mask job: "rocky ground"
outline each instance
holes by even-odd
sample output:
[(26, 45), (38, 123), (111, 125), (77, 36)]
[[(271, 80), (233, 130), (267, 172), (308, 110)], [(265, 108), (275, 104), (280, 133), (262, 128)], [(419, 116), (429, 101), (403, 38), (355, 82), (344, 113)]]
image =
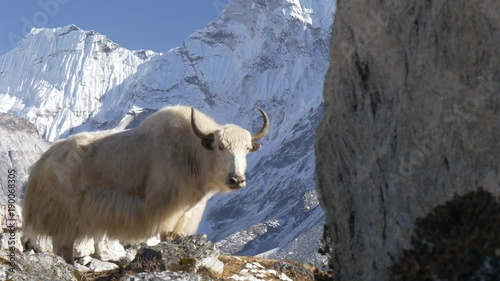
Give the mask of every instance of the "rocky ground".
[[(10, 231), (4, 228), (2, 234), (2, 247), (0, 254), (0, 280), (76, 280), (80, 281), (99, 280), (126, 280), (130, 281), (141, 280), (242, 280), (256, 281), (261, 280), (331, 280), (332, 276), (328, 273), (308, 265), (304, 265), (294, 261), (272, 260), (264, 258), (220, 255), (219, 249), (204, 235), (197, 235), (180, 238), (170, 241), (162, 242), (151, 240), (141, 245), (123, 245), (116, 241), (104, 238), (97, 242), (90, 240), (84, 241), (76, 246), (75, 253), (78, 258), (74, 265), (69, 265), (61, 258), (50, 252), (50, 243), (41, 243), (36, 245), (26, 244), (19, 231), (14, 233), (16, 247), (10, 248), (9, 243)], [(27, 250), (23, 247), (32, 248)]]
[(133, 267), (127, 266), (115, 270), (98, 273), (89, 272), (84, 274), (80, 280), (149, 280), (148, 278), (159, 276), (160, 280), (171, 280), (169, 279), (161, 279), (162, 274), (171, 278), (177, 274), (182, 275), (180, 280), (186, 280), (181, 278), (186, 278), (189, 280), (212, 280), (275, 280), (332, 280), (331, 274), (308, 265), (301, 264), (293, 261), (280, 261), (254, 257), (232, 256), (220, 255), (219, 260), (224, 264), (224, 268), (222, 272), (216, 272), (203, 266), (194, 271), (192, 266), (193, 260), (187, 260), (181, 263), (183, 270), (181, 273), (173, 271), (161, 271), (161, 267), (156, 264), (147, 264), (145, 268), (141, 268), (142, 273), (137, 273)]

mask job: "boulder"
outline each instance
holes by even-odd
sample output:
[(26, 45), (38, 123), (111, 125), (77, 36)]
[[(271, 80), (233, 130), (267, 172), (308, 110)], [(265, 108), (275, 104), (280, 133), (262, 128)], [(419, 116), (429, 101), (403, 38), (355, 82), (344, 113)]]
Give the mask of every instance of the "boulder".
[(159, 244), (161, 241), (159, 235), (154, 235), (156, 236), (153, 236), (148, 239), (147, 238), (146, 245), (149, 246), (153, 246)]
[(75, 267), (66, 263), (62, 258), (50, 253), (38, 253), (30, 255), (22, 254), (18, 254), (14, 257), (15, 263), (13, 267), (5, 260), (0, 259), (0, 280), (33, 281), (59, 280), (62, 281), (76, 281), (79, 274)]
[(21, 207), (17, 204), (7, 204), (3, 205), (0, 205), (0, 250), (5, 250), (5, 252), (13, 252), (11, 251), (23, 252), (22, 234), (19, 230), (22, 225), (22, 211)]
[(128, 255), (124, 248), (117, 239), (111, 239), (104, 237), (98, 241), (95, 245), (95, 257), (103, 261), (119, 261), (123, 259)]
[(7, 231), (8, 232), (0, 233), (0, 248), (1, 250), (5, 250), (5, 252), (15, 252), (20, 253), (24, 251), (23, 245), (21, 239), (21, 234), (18, 230), (13, 232)]
[(317, 160), (317, 185), (331, 235), (332, 264), (336, 280), (388, 280), (388, 268), (403, 255), (403, 249), (410, 249), (417, 219), (426, 217), (437, 207), (459, 196), (482, 189), (492, 195), (498, 197), (500, 177), (500, 105), (499, 101), (500, 79), (499, 50), (500, 40), (500, 3), (491, 0), (379, 1), (353, 0), (338, 2), (333, 30), (330, 53), (330, 66), (324, 86), (324, 117), (317, 130), (316, 152)]
[(74, 266), (77, 271), (82, 275), (87, 273), (91, 271), (91, 269), (85, 266), (80, 264), (81, 263), (75, 263)]
[(103, 261), (96, 259), (92, 259), (88, 265), (88, 267), (91, 271), (96, 272), (100, 272), (112, 270), (118, 268), (118, 265), (114, 263)]
[(154, 246), (147, 246), (142, 248), (138, 251), (135, 259), (131, 262), (131, 266), (140, 266), (140, 264), (145, 264), (153, 262), (161, 261), (160, 268), (164, 270), (195, 272), (201, 267), (207, 268), (215, 272), (222, 272), (224, 264), (218, 259), (219, 253), (218, 248), (209, 240), (206, 235), (193, 235), (174, 240), (170, 242), (162, 242)]
[(87, 266), (93, 259), (93, 258), (89, 256), (85, 256), (78, 259), (76, 263), (81, 265), (83, 266)]
[(89, 239), (82, 239), (82, 241), (75, 243), (74, 256), (76, 258), (80, 258), (85, 256), (89, 256), (95, 253), (94, 241), (95, 240), (91, 238)]
[(4, 232), (15, 231), (20, 229), (22, 225), (22, 207), (18, 204), (9, 204), (0, 205), (0, 221), (1, 227), (0, 232)]

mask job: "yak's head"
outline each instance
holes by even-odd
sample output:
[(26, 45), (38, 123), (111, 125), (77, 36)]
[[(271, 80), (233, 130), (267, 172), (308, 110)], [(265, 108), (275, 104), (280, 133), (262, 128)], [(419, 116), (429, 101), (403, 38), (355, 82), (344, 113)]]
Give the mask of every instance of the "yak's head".
[(238, 189), (244, 187), (246, 184), (245, 170), (247, 165), (246, 160), (246, 155), (250, 152), (254, 152), (260, 148), (260, 144), (258, 141), (266, 135), (269, 129), (269, 119), (266, 113), (261, 109), (259, 109), (264, 120), (263, 125), (260, 131), (254, 134), (238, 126), (232, 124), (226, 125), (214, 132), (203, 132), (197, 124), (195, 116), (195, 111), (192, 107), (191, 114), (191, 123), (193, 131), (200, 139), (204, 148), (214, 152), (217, 162), (221, 169), (226, 169), (222, 171), (225, 175), (225, 184), (231, 189)]

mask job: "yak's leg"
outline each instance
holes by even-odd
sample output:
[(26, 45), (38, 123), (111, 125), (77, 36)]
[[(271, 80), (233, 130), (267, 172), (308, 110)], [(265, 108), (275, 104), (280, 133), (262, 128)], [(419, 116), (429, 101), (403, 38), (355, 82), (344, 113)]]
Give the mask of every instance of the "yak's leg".
[(70, 264), (74, 264), (74, 255), (73, 251), (74, 247), (74, 243), (72, 243), (70, 244), (64, 245), (62, 249), (62, 256), (67, 263)]
[(190, 235), (195, 234), (197, 230), (203, 215), (208, 198), (206, 199), (204, 198), (192, 207), (187, 210), (180, 216), (175, 225), (172, 231), (165, 231), (160, 233), (160, 241), (169, 241), (173, 240)]
[(170, 241), (178, 239), (185, 236), (179, 234), (172, 231), (165, 231), (160, 233), (160, 241)]
[(52, 237), (53, 252), (57, 255), (62, 257), (62, 244), (59, 239), (57, 239), (54, 237)]
[(74, 249), (74, 239), (70, 241), (66, 241), (62, 239), (56, 239), (54, 236), (52, 239), (53, 249), (55, 254), (60, 256), (69, 264), (74, 264), (73, 247)]
[(177, 223), (174, 229), (174, 233), (176, 233), (183, 236), (195, 234), (198, 228), (202, 218), (206, 205), (206, 203), (209, 197), (206, 197), (201, 200), (195, 205), (184, 213), (180, 218)]

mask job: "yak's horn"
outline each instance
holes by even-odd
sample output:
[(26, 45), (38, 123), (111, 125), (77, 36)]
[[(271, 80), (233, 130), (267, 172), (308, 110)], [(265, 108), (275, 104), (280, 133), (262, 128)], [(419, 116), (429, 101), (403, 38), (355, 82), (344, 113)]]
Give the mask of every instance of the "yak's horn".
[(256, 141), (261, 139), (265, 136), (266, 136), (269, 130), (270, 126), (269, 118), (265, 111), (259, 108), (258, 110), (260, 111), (264, 120), (264, 122), (263, 126), (260, 131), (254, 134), (252, 134), (252, 141)]
[(191, 108), (191, 123), (192, 129), (196, 136), (202, 139), (214, 140), (214, 135), (212, 134), (207, 134), (203, 132), (202, 131), (197, 124), (195, 117), (195, 112), (194, 108)]

